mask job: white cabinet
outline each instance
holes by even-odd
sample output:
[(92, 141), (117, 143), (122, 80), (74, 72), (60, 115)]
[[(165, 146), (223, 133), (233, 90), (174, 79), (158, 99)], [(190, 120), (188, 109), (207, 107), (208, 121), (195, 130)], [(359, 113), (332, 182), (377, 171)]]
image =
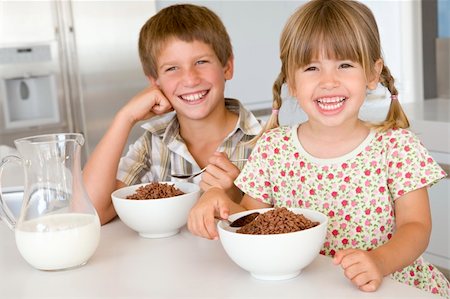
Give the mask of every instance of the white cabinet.
[[(429, 189), (429, 194), (432, 217), (432, 223), (433, 227), (429, 245), (424, 255), (426, 260), (439, 267), (443, 268), (448, 271), (450, 271), (450, 196), (450, 178), (445, 178)], [(432, 156), (443, 165), (450, 165), (450, 154), (444, 154), (435, 152), (431, 152)]]

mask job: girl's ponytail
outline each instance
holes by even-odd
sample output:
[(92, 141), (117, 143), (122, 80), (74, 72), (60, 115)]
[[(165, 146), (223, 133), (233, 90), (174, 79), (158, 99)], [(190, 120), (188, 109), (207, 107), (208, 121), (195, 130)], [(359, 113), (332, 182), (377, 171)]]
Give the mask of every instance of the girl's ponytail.
[(394, 79), (391, 74), (387, 66), (384, 66), (380, 75), (380, 83), (388, 89), (391, 95), (391, 101), (388, 113), (384, 121), (376, 125), (376, 128), (380, 129), (381, 131), (385, 131), (394, 128), (408, 128), (410, 125), (408, 119), (401, 106), (398, 100), (398, 92), (394, 84)]
[(263, 133), (271, 129), (279, 126), (279, 118), (278, 118), (280, 107), (281, 109), (282, 101), (281, 92), (283, 84), (287, 81), (286, 80), (283, 70), (282, 70), (275, 81), (272, 89), (273, 95), (272, 112), (267, 122), (264, 127), (259, 134), (249, 141), (248, 144), (252, 145), (252, 146), (256, 144), (257, 140), (261, 137)]

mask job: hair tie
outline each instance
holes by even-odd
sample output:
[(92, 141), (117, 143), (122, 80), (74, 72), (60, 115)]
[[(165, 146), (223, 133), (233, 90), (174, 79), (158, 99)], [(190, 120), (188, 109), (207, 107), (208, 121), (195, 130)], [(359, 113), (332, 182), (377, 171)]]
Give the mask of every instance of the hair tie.
[(272, 114), (278, 115), (279, 113), (279, 109), (272, 109)]
[(394, 94), (391, 95), (391, 100), (398, 100), (398, 95)]

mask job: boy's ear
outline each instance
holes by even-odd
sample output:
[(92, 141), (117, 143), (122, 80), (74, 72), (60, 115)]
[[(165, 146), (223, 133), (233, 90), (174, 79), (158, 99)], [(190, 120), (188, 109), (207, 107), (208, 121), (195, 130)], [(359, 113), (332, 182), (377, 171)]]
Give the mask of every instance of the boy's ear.
[(159, 86), (159, 84), (158, 79), (153, 78), (152, 76), (148, 75), (147, 77), (149, 81), (151, 86)]
[(233, 76), (234, 68), (234, 56), (232, 55), (228, 60), (225, 66), (224, 67), (224, 74), (225, 80), (231, 80)]
[(378, 59), (375, 63), (374, 65), (374, 69), (372, 73), (372, 75), (369, 79), (367, 86), (370, 90), (374, 90), (377, 88), (378, 84), (380, 81), (380, 77), (384, 64), (384, 63), (382, 59)]

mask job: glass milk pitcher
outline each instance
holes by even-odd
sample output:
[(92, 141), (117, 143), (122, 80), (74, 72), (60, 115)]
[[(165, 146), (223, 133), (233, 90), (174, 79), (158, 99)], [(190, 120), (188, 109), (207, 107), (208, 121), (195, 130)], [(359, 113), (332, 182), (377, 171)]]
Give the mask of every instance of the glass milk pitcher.
[[(100, 237), (100, 223), (99, 218), (84, 188), (81, 171), (81, 148), (85, 141), (81, 134), (50, 134), (23, 138), (14, 141), (21, 158), (13, 155), (7, 156), (0, 162), (0, 204), (3, 221), (14, 231), (17, 248), (25, 260), (34, 267), (41, 270), (55, 270), (71, 268), (85, 264), (94, 253), (98, 245)], [(19, 217), (16, 219), (11, 211), (5, 203), (1, 190), (2, 173), (6, 163), (17, 163), (23, 165), (25, 177), (24, 196)]]

